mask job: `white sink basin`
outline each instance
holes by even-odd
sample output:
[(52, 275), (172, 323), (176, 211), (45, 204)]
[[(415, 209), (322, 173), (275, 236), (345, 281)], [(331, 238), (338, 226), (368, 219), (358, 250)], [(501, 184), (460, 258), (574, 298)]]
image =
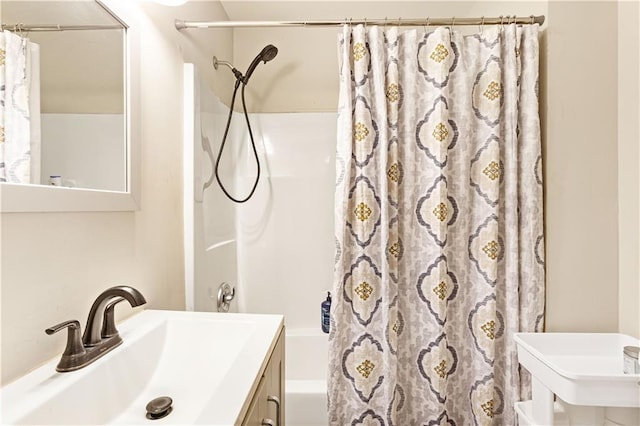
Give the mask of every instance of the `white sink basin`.
[(625, 335), (609, 333), (517, 333), (515, 337), (519, 362), (531, 373), (533, 377), (553, 393), (570, 404), (589, 406), (622, 407), (640, 407), (640, 375), (623, 374), (623, 346), (640, 346), (640, 340)]
[[(283, 317), (279, 315), (263, 315), (160, 311), (149, 310), (140, 313), (118, 325), (124, 343), (94, 363), (77, 371), (66, 373), (56, 373), (57, 358), (14, 382), (2, 388), (2, 424), (147, 424), (152, 425), (187, 424), (233, 425), (241, 421), (248, 404), (248, 398), (257, 384), (257, 376), (283, 324)], [(158, 420), (147, 420), (145, 407), (149, 401), (160, 396), (170, 396), (173, 400), (173, 411), (165, 418)]]

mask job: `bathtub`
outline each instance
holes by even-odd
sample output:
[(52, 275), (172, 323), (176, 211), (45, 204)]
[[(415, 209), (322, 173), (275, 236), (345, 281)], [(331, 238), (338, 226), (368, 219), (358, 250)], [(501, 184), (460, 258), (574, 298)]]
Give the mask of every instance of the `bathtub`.
[(286, 331), (285, 352), (285, 373), (286, 377), (285, 392), (286, 403), (285, 408), (286, 426), (328, 426), (327, 409), (327, 386), (326, 381), (328, 360), (327, 349), (327, 343), (328, 335), (317, 329), (291, 329)]

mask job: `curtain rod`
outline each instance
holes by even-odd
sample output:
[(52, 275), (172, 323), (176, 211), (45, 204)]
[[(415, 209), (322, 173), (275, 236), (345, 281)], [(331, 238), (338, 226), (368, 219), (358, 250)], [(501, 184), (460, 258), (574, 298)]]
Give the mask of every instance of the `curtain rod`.
[(179, 30), (190, 28), (220, 28), (243, 27), (320, 27), (341, 26), (346, 24), (357, 25), (419, 26), (432, 26), (482, 25), (525, 24), (532, 24), (536, 23), (541, 25), (545, 22), (545, 15), (536, 16), (532, 15), (527, 17), (510, 16), (470, 18), (437, 18), (411, 19), (389, 19), (355, 20), (351, 19), (320, 21), (208, 21), (186, 21), (177, 19), (174, 21), (176, 29)]
[(2, 24), (1, 26), (2, 30), (6, 30), (14, 32), (34, 32), (57, 31), (95, 30), (125, 29), (125, 27), (118, 25), (68, 25), (46, 24), (33, 24), (29, 25), (23, 24)]

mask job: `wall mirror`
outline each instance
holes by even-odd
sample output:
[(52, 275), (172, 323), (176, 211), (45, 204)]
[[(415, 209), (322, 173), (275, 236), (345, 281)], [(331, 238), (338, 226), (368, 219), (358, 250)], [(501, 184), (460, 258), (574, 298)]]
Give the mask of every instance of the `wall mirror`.
[(2, 0), (0, 14), (3, 30), (0, 46), (4, 52), (0, 77), (4, 79), (4, 107), (0, 114), (4, 130), (0, 166), (0, 189), (2, 193), (2, 211), (58, 211), (135, 210), (135, 174), (131, 167), (135, 162), (135, 134), (133, 130), (135, 110), (135, 65), (132, 61), (133, 33), (121, 11), (114, 11), (111, 0), (44, 1)]

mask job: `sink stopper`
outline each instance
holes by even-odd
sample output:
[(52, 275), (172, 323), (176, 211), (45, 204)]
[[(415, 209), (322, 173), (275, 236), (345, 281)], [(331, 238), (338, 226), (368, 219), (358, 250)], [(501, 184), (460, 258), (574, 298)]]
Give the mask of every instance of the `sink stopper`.
[(172, 409), (172, 398), (167, 396), (164, 396), (153, 399), (146, 405), (147, 414), (146, 412), (146, 417), (151, 420), (161, 419), (171, 413)]

